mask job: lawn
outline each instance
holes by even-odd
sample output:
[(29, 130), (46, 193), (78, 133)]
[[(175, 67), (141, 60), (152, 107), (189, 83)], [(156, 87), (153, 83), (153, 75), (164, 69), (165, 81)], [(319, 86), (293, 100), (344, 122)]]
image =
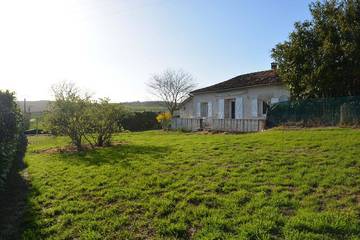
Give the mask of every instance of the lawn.
[(117, 146), (93, 150), (85, 154), (69, 153), (59, 153), (43, 150), (68, 144), (67, 138), (41, 137), (31, 137), (26, 161), (32, 183), (23, 237), (29, 239), (238, 239), (360, 239), (360, 131), (349, 129), (318, 129), (314, 130), (274, 130), (251, 134), (207, 134), (153, 131), (138, 133), (125, 133), (116, 136)]

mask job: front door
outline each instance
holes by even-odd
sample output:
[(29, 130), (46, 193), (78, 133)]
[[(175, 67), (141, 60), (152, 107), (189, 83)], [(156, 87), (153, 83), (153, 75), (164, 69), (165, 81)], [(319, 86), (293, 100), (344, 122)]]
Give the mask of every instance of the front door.
[(235, 99), (227, 99), (224, 101), (225, 115), (225, 119), (235, 119), (235, 112), (236, 107), (235, 103)]

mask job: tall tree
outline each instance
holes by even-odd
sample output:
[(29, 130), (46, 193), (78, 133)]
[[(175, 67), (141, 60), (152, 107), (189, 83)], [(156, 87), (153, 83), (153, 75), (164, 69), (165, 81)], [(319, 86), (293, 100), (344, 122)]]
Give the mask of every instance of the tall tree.
[(277, 45), (272, 51), (272, 56), (278, 64), (278, 73), (283, 80), (288, 84), (293, 98), (300, 99), (315, 97), (330, 97), (356, 95), (360, 95), (360, 0), (327, 0), (313, 2), (309, 8), (312, 16), (312, 20), (295, 23), (295, 29), (289, 36), (288, 40)]
[(162, 73), (153, 75), (148, 85), (152, 93), (160, 98), (165, 104), (169, 112), (173, 115), (178, 108), (179, 104), (187, 98), (189, 93), (195, 88), (194, 80), (192, 76), (188, 73), (182, 70), (177, 70), (167, 69)]

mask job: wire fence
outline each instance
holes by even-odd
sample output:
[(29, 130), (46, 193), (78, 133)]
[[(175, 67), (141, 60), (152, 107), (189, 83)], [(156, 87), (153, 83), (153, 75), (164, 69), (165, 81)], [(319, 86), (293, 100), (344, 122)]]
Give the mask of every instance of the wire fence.
[(282, 102), (271, 105), (267, 115), (267, 127), (273, 127), (282, 125), (295, 126), (313, 127), (320, 126), (360, 126), (360, 96), (351, 96), (349, 97), (325, 98), (316, 99), (298, 100)]

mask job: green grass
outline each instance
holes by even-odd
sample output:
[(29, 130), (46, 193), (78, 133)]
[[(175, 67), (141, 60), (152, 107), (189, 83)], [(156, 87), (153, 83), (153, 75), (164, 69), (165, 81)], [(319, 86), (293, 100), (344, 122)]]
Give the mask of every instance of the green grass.
[(26, 159), (32, 183), (24, 234), (24, 239), (225, 239), (360, 239), (360, 131), (349, 129), (318, 129), (289, 131), (273, 130), (261, 133), (236, 135), (228, 134), (211, 135), (156, 131), (120, 134), (115, 139), (124, 145), (100, 149), (83, 154), (67, 153), (42, 153), (38, 150), (66, 144), (67, 138), (32, 137)]

